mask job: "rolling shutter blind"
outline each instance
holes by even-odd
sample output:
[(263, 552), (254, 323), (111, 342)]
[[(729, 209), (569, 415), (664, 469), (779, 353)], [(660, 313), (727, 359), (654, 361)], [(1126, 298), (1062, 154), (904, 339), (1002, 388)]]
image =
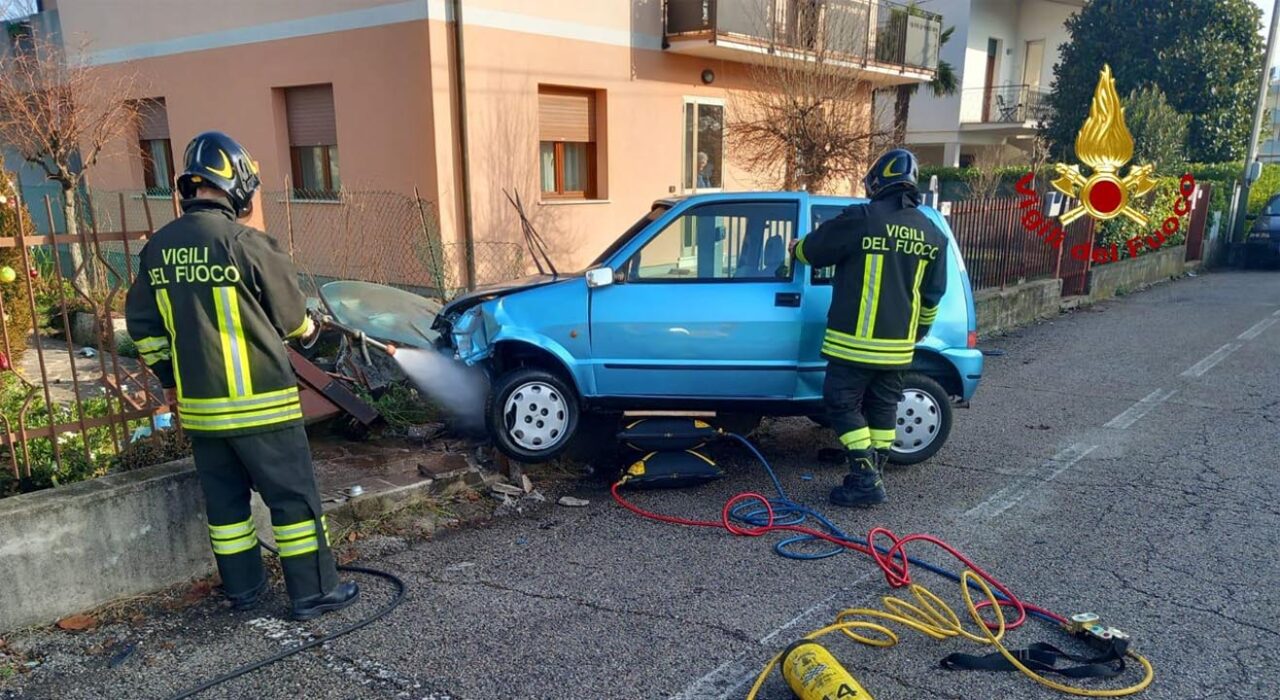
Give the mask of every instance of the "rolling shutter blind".
[(551, 89), (543, 89), (539, 93), (539, 119), (540, 141), (587, 142), (595, 142), (595, 98), (592, 92)]
[(287, 118), (290, 146), (299, 147), (337, 144), (335, 112), (331, 84), (288, 88), (285, 91)]
[(169, 139), (170, 135), (164, 98), (142, 100), (137, 103), (139, 140), (146, 140)]

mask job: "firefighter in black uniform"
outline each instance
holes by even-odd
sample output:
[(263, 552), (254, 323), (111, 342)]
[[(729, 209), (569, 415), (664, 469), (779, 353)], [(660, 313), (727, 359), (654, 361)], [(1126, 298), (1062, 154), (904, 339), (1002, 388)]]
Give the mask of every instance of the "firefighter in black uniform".
[(793, 245), (793, 254), (800, 261), (815, 267), (836, 266), (832, 300), (821, 353), (829, 360), (823, 393), (830, 419), (847, 453), (851, 472), (831, 494), (832, 503), (843, 506), (869, 506), (886, 500), (881, 476), (894, 440), (897, 407), (901, 397), (902, 371), (911, 366), (915, 344), (927, 334), (946, 286), (946, 237), (919, 209), (918, 162), (910, 150), (894, 149), (880, 157), (863, 180), (870, 203), (852, 206)]
[(307, 310), (292, 261), (269, 236), (239, 222), (251, 216), (260, 182), (256, 164), (239, 144), (224, 134), (209, 131), (196, 137), (185, 151), (185, 169), (178, 181), (184, 215), (157, 231), (140, 253), (140, 271), (127, 296), (127, 327), (144, 360), (159, 378), (192, 442), (196, 468), (205, 494), (210, 538), (227, 597), (236, 609), (252, 608), (268, 586), (250, 507), (250, 489), (256, 489), (269, 507), (294, 619), (304, 620), (351, 605), (359, 594), (355, 582), (339, 582), (314, 476), (297, 384), (283, 340), (307, 338), (319, 331)]

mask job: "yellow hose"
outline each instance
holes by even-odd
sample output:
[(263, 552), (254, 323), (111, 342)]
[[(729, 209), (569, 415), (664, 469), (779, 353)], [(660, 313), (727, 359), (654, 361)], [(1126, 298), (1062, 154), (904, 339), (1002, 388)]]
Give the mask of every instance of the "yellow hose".
[[(968, 612), (982, 634), (974, 634), (966, 629), (953, 609), (932, 592), (920, 585), (912, 585), (909, 589), (916, 601), (915, 605), (892, 595), (881, 598), (885, 609), (857, 608), (843, 610), (837, 615), (835, 623), (808, 633), (803, 639), (813, 640), (837, 631), (864, 645), (885, 648), (895, 645), (899, 638), (889, 627), (864, 619), (848, 620), (855, 617), (882, 619), (908, 627), (937, 640), (959, 636), (981, 644), (991, 644), (1015, 668), (1039, 684), (1063, 693), (1086, 697), (1120, 697), (1140, 692), (1148, 687), (1154, 679), (1154, 668), (1147, 659), (1131, 651), (1125, 654), (1143, 666), (1144, 676), (1140, 682), (1124, 688), (1108, 689), (1086, 689), (1063, 684), (1040, 675), (1022, 663), (1001, 643), (1007, 627), (1003, 611), (990, 587), (983, 579), (968, 569), (962, 573), (960, 585)], [(974, 601), (970, 587), (971, 582), (977, 583), (989, 602), (995, 617), (995, 630), (988, 626)], [(779, 663), (782, 654), (778, 654), (768, 662), (748, 693), (747, 700), (755, 700), (763, 684)], [(859, 635), (858, 630), (874, 632), (875, 636)]]

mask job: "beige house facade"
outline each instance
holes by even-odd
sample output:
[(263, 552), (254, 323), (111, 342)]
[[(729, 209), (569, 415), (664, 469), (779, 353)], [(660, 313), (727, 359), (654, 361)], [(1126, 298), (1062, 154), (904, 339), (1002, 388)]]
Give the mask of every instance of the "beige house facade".
[[(928, 80), (937, 61), (939, 17), (890, 3), (861, 0), (664, 0), (226, 0), (215, 5), (195, 0), (43, 0), (42, 13), (55, 17), (65, 42), (89, 41), (89, 62), (138, 74), (139, 125), (89, 176), (92, 188), (146, 190), (163, 197), (185, 144), (201, 130), (220, 129), (240, 140), (260, 162), (266, 191), (291, 198), (295, 208), (343, 206), (344, 191), (416, 192), (435, 203), (444, 240), (518, 240), (518, 220), (503, 191), (518, 192), (561, 269), (581, 268), (661, 197), (704, 191), (773, 188), (778, 183), (738, 168), (725, 138), (736, 94), (752, 89), (749, 66), (787, 54), (800, 61), (814, 42), (839, 42), (851, 75), (875, 88)], [(857, 31), (823, 32), (837, 17)]]

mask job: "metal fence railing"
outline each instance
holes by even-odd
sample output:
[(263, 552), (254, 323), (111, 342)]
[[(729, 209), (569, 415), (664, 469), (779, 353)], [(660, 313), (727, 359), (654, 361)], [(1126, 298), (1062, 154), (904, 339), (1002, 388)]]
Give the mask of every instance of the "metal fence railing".
[[(443, 241), (435, 202), (393, 192), (375, 191), (306, 192), (296, 190), (263, 192), (262, 201), (265, 228), (295, 260), (305, 292), (315, 295), (317, 286), (332, 280), (358, 280), (390, 285), (429, 296), (449, 298), (467, 287), (465, 245)], [(93, 191), (88, 198), (92, 221), (99, 231), (117, 231), (127, 228), (158, 228), (174, 218), (176, 208), (172, 197), (148, 195), (139, 190), (122, 191)], [(477, 286), (518, 278), (527, 272), (524, 247), (513, 241), (476, 241), (473, 245)], [(108, 255), (122, 256), (119, 246), (108, 246)]]
[[(1063, 276), (1065, 286), (1069, 279), (1073, 290), (1078, 282), (1083, 282), (1086, 268), (1077, 271), (1074, 258), (1070, 256), (1070, 248), (1081, 243), (1093, 243), (1093, 219), (1084, 216), (1062, 230), (1065, 238), (1060, 246), (1051, 245), (1024, 226), (1022, 218), (1026, 210), (1019, 207), (1020, 199), (1014, 198), (993, 199), (975, 199), (953, 202), (949, 222), (967, 267), (973, 289), (999, 288), (1028, 281)], [(1045, 221), (1050, 220), (1049, 211), (1042, 211)]]

